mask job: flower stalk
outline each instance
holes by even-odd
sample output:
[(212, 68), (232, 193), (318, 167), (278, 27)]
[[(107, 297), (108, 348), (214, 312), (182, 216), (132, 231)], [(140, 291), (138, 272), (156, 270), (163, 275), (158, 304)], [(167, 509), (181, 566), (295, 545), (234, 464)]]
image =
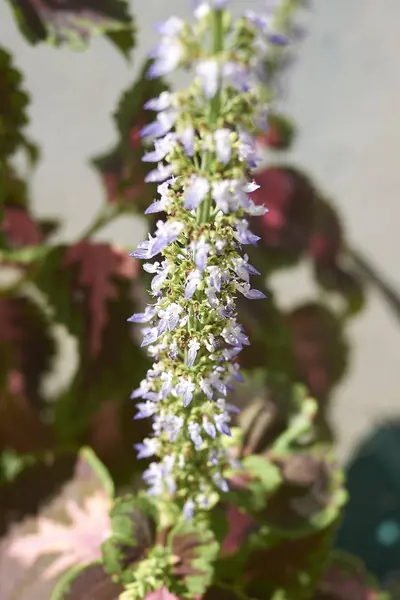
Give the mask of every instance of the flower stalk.
[(228, 491), (227, 472), (236, 464), (228, 449), (231, 443), (230, 414), (236, 409), (225, 400), (235, 382), (242, 381), (237, 357), (249, 340), (238, 320), (235, 302), (238, 293), (256, 301), (266, 298), (262, 292), (251, 287), (250, 276), (260, 274), (249, 262), (244, 246), (256, 244), (259, 238), (249, 230), (248, 217), (265, 214), (266, 209), (253, 203), (251, 193), (259, 187), (251, 180), (251, 170), (259, 164), (255, 136), (267, 123), (266, 54), (285, 44), (285, 39), (274, 27), (272, 15), (260, 17), (251, 12), (234, 22), (226, 10), (227, 1), (215, 0), (198, 4), (193, 27), (174, 17), (157, 27), (162, 39), (153, 53), (148, 77), (163, 76), (179, 66), (194, 69), (195, 77), (188, 89), (173, 94), (166, 92), (148, 102), (146, 108), (158, 113), (155, 121), (143, 128), (142, 135), (155, 145), (142, 159), (158, 165), (147, 177), (147, 181), (158, 182), (158, 195), (145, 214), (164, 213), (167, 219), (157, 221), (157, 230), (132, 253), (134, 257), (148, 261), (161, 255), (161, 259), (144, 263), (144, 269), (153, 275), (151, 294), (154, 300), (143, 313), (133, 315), (129, 321), (145, 324), (142, 343), (154, 360), (153, 366), (131, 398), (138, 399), (136, 419), (152, 417), (154, 435), (137, 445), (138, 457), (154, 459), (143, 475), (149, 491), (165, 508), (164, 514), (168, 514), (168, 504), (180, 507), (188, 521), (211, 508), (222, 493)]

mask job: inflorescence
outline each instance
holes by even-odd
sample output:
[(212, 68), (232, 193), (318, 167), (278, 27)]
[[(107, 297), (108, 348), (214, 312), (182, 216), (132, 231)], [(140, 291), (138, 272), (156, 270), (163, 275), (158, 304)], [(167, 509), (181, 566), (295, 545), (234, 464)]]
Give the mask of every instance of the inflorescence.
[(156, 120), (142, 129), (142, 136), (153, 140), (154, 146), (142, 159), (158, 165), (147, 176), (147, 182), (158, 182), (158, 195), (145, 214), (164, 213), (166, 218), (157, 222), (156, 232), (138, 246), (131, 256), (145, 260), (144, 269), (153, 275), (150, 292), (154, 300), (143, 313), (133, 315), (129, 321), (144, 324), (142, 346), (146, 346), (154, 363), (132, 398), (138, 399), (136, 419), (153, 417), (153, 436), (136, 445), (139, 458), (154, 457), (144, 474), (151, 495), (173, 496), (189, 520), (199, 510), (209, 508), (219, 493), (227, 491), (226, 470), (234, 463), (224, 439), (230, 436), (230, 413), (236, 409), (225, 400), (235, 381), (242, 381), (237, 358), (249, 340), (237, 318), (235, 299), (239, 293), (254, 301), (265, 298), (262, 292), (251, 287), (250, 276), (260, 274), (248, 261), (244, 246), (256, 244), (259, 238), (249, 230), (248, 216), (263, 215), (266, 209), (253, 203), (250, 194), (258, 188), (249, 175), (259, 162), (254, 134), (267, 127), (269, 99), (266, 84), (269, 76), (266, 56), (278, 46), (285, 44), (285, 37), (275, 29), (272, 14), (259, 16), (250, 11), (235, 21), (226, 9), (227, 0), (197, 3), (194, 25), (190, 25), (175, 16), (157, 27), (161, 40), (153, 52), (148, 78), (162, 77), (179, 67), (194, 70), (195, 77), (187, 89), (175, 93), (165, 92), (148, 102), (144, 108), (158, 112)]

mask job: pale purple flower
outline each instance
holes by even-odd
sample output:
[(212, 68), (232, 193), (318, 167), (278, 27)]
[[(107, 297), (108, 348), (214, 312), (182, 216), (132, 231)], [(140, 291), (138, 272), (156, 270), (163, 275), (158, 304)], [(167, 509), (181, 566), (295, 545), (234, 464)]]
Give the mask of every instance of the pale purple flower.
[(201, 436), (201, 428), (199, 424), (197, 423), (189, 423), (188, 425), (188, 429), (189, 435), (192, 441), (195, 446), (196, 450), (200, 450), (203, 444), (203, 440)]
[(246, 131), (243, 130), (239, 132), (239, 157), (245, 162), (252, 168), (256, 168), (260, 161), (260, 158), (256, 150), (256, 145), (255, 138)]
[(207, 268), (207, 270), (210, 276), (210, 284), (217, 292), (221, 292), (222, 274), (220, 268), (216, 266), (212, 266)]
[(147, 379), (143, 379), (140, 384), (139, 388), (134, 389), (131, 394), (130, 398), (133, 399), (140, 398), (138, 397), (143, 397), (143, 395), (147, 393), (151, 390), (152, 384)]
[(211, 246), (202, 238), (196, 243), (195, 248), (195, 263), (197, 268), (200, 272), (204, 271), (207, 261)]
[(185, 409), (189, 405), (193, 398), (193, 392), (195, 391), (196, 387), (191, 380), (188, 380), (181, 377), (179, 382), (177, 386), (175, 387), (175, 391), (178, 396), (183, 396), (183, 404)]
[(224, 480), (222, 476), (220, 473), (216, 473), (213, 477), (213, 480), (215, 484), (221, 491), (225, 493), (229, 491), (229, 487), (228, 484), (225, 479)]
[(222, 336), (227, 343), (231, 345), (236, 347), (240, 347), (244, 345), (250, 345), (250, 343), (247, 336), (243, 333), (241, 325), (231, 323), (224, 328), (222, 332)]
[(229, 422), (229, 416), (225, 413), (220, 413), (222, 414), (215, 415), (214, 418), (215, 423), (217, 431), (221, 433), (230, 437), (232, 436), (230, 429), (227, 423), (228, 420)]
[(171, 443), (175, 441), (183, 427), (184, 421), (183, 417), (179, 417), (175, 415), (167, 415), (163, 417), (163, 430), (171, 435), (169, 439)]
[(209, 400), (213, 400), (213, 395), (214, 393), (212, 388), (210, 379), (208, 378), (202, 378), (204, 379), (200, 379), (200, 386), (202, 390)]
[(146, 402), (138, 403), (136, 406), (139, 412), (135, 415), (134, 419), (137, 420), (150, 417), (151, 416), (155, 414), (157, 410), (157, 405), (155, 402), (147, 401)]
[(197, 338), (192, 338), (194, 339), (191, 339), (188, 345), (188, 366), (191, 367), (195, 361), (197, 354), (198, 351), (200, 347), (200, 343), (198, 342)]
[(163, 490), (163, 478), (162, 467), (160, 463), (152, 462), (149, 466), (145, 471), (142, 476), (144, 480), (149, 486), (148, 493), (150, 495), (158, 495), (162, 494)]
[(243, 294), (246, 298), (251, 299), (265, 299), (266, 297), (264, 293), (256, 289), (251, 288), (249, 283), (246, 283), (242, 285), (237, 283), (235, 286), (238, 291)]
[(202, 87), (203, 92), (206, 98), (210, 100), (215, 97), (218, 90), (219, 84), (219, 73), (220, 69), (217, 61), (213, 59), (207, 59), (199, 62), (196, 68), (196, 74), (200, 79)]
[(174, 37), (180, 34), (184, 26), (184, 21), (178, 17), (174, 16), (169, 18), (164, 22), (160, 23), (156, 23), (155, 27), (158, 33), (162, 36), (169, 37)]
[(171, 344), (170, 343), (170, 348), (169, 355), (172, 360), (176, 360), (177, 356), (178, 358), (179, 350), (178, 345), (176, 341), (177, 340), (173, 340)]
[(148, 206), (148, 207), (145, 211), (144, 215), (154, 214), (160, 212), (164, 212), (168, 206), (169, 204), (169, 198), (165, 197), (158, 200), (154, 200), (152, 204)]
[(142, 158), (142, 162), (159, 162), (163, 160), (173, 149), (176, 143), (177, 137), (175, 133), (168, 132), (165, 136), (155, 140), (154, 143), (155, 149), (145, 154)]
[(158, 114), (156, 120), (144, 126), (141, 130), (141, 137), (150, 137), (159, 138), (163, 137), (170, 132), (176, 121), (177, 115), (177, 111), (173, 110), (166, 110)]
[(193, 296), (201, 282), (202, 278), (202, 275), (200, 271), (196, 269), (189, 274), (185, 288), (185, 299), (188, 300)]
[(162, 384), (160, 393), (161, 399), (165, 399), (171, 392), (173, 387), (173, 376), (171, 372), (166, 373), (166, 372), (161, 373), (161, 378)]
[(178, 134), (178, 139), (182, 144), (186, 153), (189, 157), (193, 157), (194, 153), (194, 144), (195, 136), (193, 127), (190, 125), (181, 130)]
[(144, 271), (148, 272), (149, 273), (157, 273), (160, 269), (160, 263), (157, 261), (153, 263), (144, 263), (143, 266)]
[(173, 165), (165, 165), (160, 163), (157, 168), (152, 170), (146, 175), (145, 180), (146, 183), (154, 182), (160, 182), (164, 181), (172, 175), (173, 171)]
[(239, 63), (233, 61), (229, 61), (223, 65), (223, 75), (232, 85), (236, 89), (241, 92), (245, 92), (251, 89), (252, 85), (252, 75), (251, 71), (244, 66)]
[(152, 327), (154, 328), (146, 328), (144, 331), (144, 336), (140, 347), (144, 347), (149, 345), (153, 343), (157, 340), (160, 335), (157, 327)]
[(148, 305), (145, 309), (145, 313), (136, 313), (132, 315), (129, 319), (127, 319), (128, 322), (139, 323), (145, 323), (151, 321), (154, 317), (156, 313), (156, 310), (154, 305)]
[(245, 244), (249, 244), (256, 245), (261, 238), (253, 233), (249, 229), (249, 223), (244, 219), (236, 223), (235, 232), (235, 237), (240, 243)]
[(158, 111), (157, 112), (161, 111), (165, 111), (167, 109), (171, 107), (172, 101), (172, 94), (167, 91), (163, 91), (158, 97), (150, 99), (143, 105), (146, 110)]
[(218, 159), (221, 163), (226, 164), (230, 161), (232, 150), (231, 143), (229, 139), (231, 132), (228, 128), (225, 128), (216, 130), (214, 134), (214, 138), (216, 149), (216, 154)]
[(170, 268), (166, 267), (159, 269), (159, 270), (151, 282), (151, 289), (154, 295), (158, 296), (160, 293), (161, 289), (162, 289), (167, 278), (170, 270)]
[(213, 439), (215, 439), (216, 435), (216, 429), (214, 425), (210, 421), (205, 418), (204, 417), (203, 424), (203, 428), (209, 436)]
[(209, 181), (206, 178), (194, 175), (191, 179), (188, 187), (186, 188), (184, 196), (184, 208), (191, 210), (196, 209), (202, 202), (209, 191), (210, 187)]
[(212, 187), (212, 197), (216, 204), (216, 205), (223, 213), (228, 214), (230, 211), (232, 198), (231, 187), (232, 182), (228, 180), (223, 180), (221, 181), (213, 182)]
[(137, 459), (149, 458), (151, 456), (155, 455), (159, 447), (159, 441), (154, 438), (145, 438), (142, 443), (134, 444), (135, 449), (138, 450)]
[(176, 303), (172, 303), (164, 310), (160, 310), (158, 314), (159, 318), (165, 322), (170, 332), (176, 327), (178, 323), (180, 318), (180, 314), (182, 313), (182, 307)]
[(196, 506), (193, 500), (192, 499), (188, 499), (185, 503), (183, 509), (183, 514), (186, 520), (186, 521), (190, 521), (193, 519), (194, 513)]
[(164, 37), (154, 49), (150, 56), (155, 60), (150, 66), (146, 74), (149, 79), (152, 79), (160, 77), (169, 73), (176, 69), (183, 57), (183, 48), (179, 39), (172, 37), (173, 38)]
[(162, 251), (167, 246), (178, 238), (184, 227), (183, 223), (177, 221), (167, 222), (158, 221), (157, 226), (157, 230), (154, 238), (149, 235), (149, 240), (140, 243), (136, 251), (135, 251), (130, 255), (136, 258), (148, 259), (152, 258)]

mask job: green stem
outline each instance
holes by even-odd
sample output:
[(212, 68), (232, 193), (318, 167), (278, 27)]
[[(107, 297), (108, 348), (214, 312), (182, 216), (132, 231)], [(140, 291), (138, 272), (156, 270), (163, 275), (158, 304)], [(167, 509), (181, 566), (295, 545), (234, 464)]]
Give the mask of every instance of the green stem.
[[(216, 10), (212, 12), (212, 51), (214, 55), (220, 54), (223, 49), (224, 43), (223, 10)], [(220, 86), (216, 94), (209, 104), (207, 120), (207, 127), (212, 131), (215, 129), (221, 109), (221, 91)], [(211, 192), (209, 193), (199, 208), (197, 216), (197, 223), (200, 225), (209, 221), (210, 217), (212, 202)], [(210, 169), (212, 160), (212, 153), (208, 152), (205, 156), (203, 161), (202, 168), (203, 173), (207, 173)]]

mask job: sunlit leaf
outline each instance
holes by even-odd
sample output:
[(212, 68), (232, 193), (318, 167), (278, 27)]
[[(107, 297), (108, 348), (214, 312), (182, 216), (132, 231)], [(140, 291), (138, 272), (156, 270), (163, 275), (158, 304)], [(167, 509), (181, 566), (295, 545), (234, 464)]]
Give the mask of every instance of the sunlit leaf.
[(20, 28), (22, 32), (29, 41), (34, 44), (45, 41), (55, 45), (67, 44), (75, 49), (82, 49), (87, 45), (92, 36), (104, 34), (126, 55), (134, 45), (134, 30), (127, 0), (65, 0), (59, 3), (52, 0), (9, 0)]
[[(69, 458), (63, 469), (59, 459), (48, 467), (44, 464), (31, 467), (17, 477), (14, 482), (4, 487), (1, 495), (2, 515), (16, 510), (23, 501), (31, 504), (29, 511), (21, 509), (19, 520), (14, 517), (8, 519), (9, 530), (0, 547), (0, 579), (11, 583), (2, 599), (39, 600), (50, 597), (49, 591), (54, 588), (55, 581), (69, 568), (92, 562), (100, 558), (100, 545), (111, 532), (109, 514), (113, 485), (104, 468), (90, 450), (84, 448), (79, 457)], [(36, 497), (35, 507), (30, 497), (33, 493)]]

